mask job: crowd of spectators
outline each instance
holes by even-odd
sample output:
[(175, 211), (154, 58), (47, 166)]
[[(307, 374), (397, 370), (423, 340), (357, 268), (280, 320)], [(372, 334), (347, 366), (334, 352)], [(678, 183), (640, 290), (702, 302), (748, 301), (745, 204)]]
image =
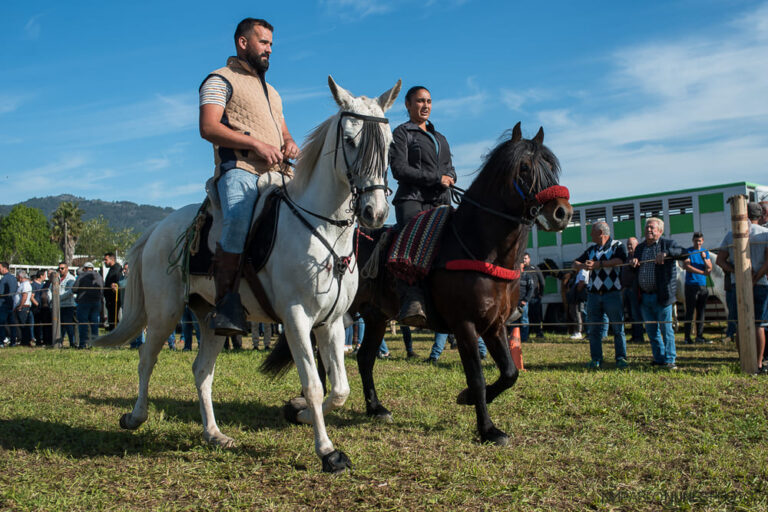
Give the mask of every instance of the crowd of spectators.
[[(628, 366), (624, 325), (630, 323), (631, 343), (642, 343), (647, 335), (654, 356), (649, 364), (672, 370), (677, 369), (672, 310), (677, 290), (677, 260), (684, 269), (685, 312), (683, 327), (685, 343), (704, 343), (705, 308), (708, 296), (707, 279), (713, 268), (703, 235), (694, 232), (691, 247), (685, 248), (664, 236), (664, 222), (658, 218), (648, 218), (645, 224), (643, 242), (631, 236), (625, 244), (612, 238), (609, 225), (601, 220), (593, 224), (590, 235), (593, 243), (573, 263), (574, 268), (561, 274), (564, 301), (572, 339), (581, 339), (586, 333), (590, 348), (589, 368), (598, 369), (604, 366), (602, 341), (610, 328), (613, 333), (615, 366), (620, 369)], [(71, 348), (84, 348), (99, 335), (99, 327), (112, 330), (117, 322), (129, 271), (128, 263), (121, 267), (112, 253), (105, 253), (104, 260), (105, 279), (90, 261), (83, 264), (74, 275), (64, 261), (55, 269), (38, 271), (31, 276), (23, 269), (12, 274), (8, 262), (0, 262), (0, 347), (17, 345), (62, 347), (66, 340)], [(768, 204), (748, 203), (750, 251), (756, 331), (755, 347), (758, 357), (760, 373), (768, 373), (768, 350), (766, 344), (768, 299)], [(542, 336), (541, 298), (545, 281), (542, 273), (531, 261), (526, 252), (520, 266), (521, 273), (518, 309), (522, 341), (527, 341), (532, 328), (534, 335)], [(737, 308), (734, 278), (733, 234), (729, 232), (720, 244), (715, 263), (725, 272), (725, 293), (729, 313), (726, 334), (727, 341), (736, 337)], [(281, 325), (253, 323), (251, 328), (253, 349), (270, 349), (272, 336), (279, 333)], [(200, 333), (196, 318), (189, 308), (185, 308), (180, 327), (184, 350), (193, 350), (193, 332), (199, 341)], [(347, 350), (353, 350), (362, 340), (364, 329), (362, 318), (358, 317), (347, 329)], [(456, 342), (450, 335), (435, 332), (435, 341), (427, 361), (435, 363), (448, 340), (453, 348)], [(52, 282), (59, 285), (60, 333), (52, 333)], [(408, 327), (403, 325), (403, 335), (408, 357), (415, 357)], [(242, 349), (241, 337), (235, 337), (227, 342), (232, 349)], [(389, 349), (382, 339), (379, 355), (383, 358), (389, 357)], [(143, 333), (130, 344), (137, 349), (145, 341)], [(173, 332), (167, 343), (175, 349), (175, 336)], [(486, 347), (480, 339), (480, 351), (485, 357)]]

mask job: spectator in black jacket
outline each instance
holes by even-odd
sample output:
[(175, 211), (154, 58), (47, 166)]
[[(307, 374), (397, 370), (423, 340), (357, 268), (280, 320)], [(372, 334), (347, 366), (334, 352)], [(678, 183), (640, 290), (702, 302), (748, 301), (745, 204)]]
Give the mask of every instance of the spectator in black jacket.
[(100, 316), (103, 293), (104, 283), (100, 274), (94, 271), (94, 267), (91, 262), (87, 262), (83, 265), (82, 272), (78, 277), (72, 289), (76, 296), (77, 309), (76, 310), (79, 334), (79, 343), (78, 348), (83, 349), (87, 347), (89, 338), (89, 330), (94, 340), (98, 335), (98, 330), (100, 322)]
[(676, 259), (684, 259), (688, 255), (684, 248), (671, 239), (662, 238), (665, 223), (659, 218), (651, 217), (645, 223), (645, 240), (636, 247), (633, 258), (629, 260), (630, 265), (637, 269), (635, 285), (641, 294), (641, 310), (646, 329), (651, 345), (653, 356), (652, 365), (661, 366), (670, 370), (676, 370), (676, 351), (672, 318), (672, 308), (676, 298)]
[(106, 288), (104, 295), (107, 312), (108, 324), (107, 330), (110, 331), (114, 329), (117, 319), (117, 311), (120, 306), (120, 298), (117, 292), (119, 289), (118, 285), (123, 276), (123, 271), (121, 265), (117, 263), (114, 253), (108, 252), (104, 254), (104, 264), (109, 270), (104, 280), (104, 284)]

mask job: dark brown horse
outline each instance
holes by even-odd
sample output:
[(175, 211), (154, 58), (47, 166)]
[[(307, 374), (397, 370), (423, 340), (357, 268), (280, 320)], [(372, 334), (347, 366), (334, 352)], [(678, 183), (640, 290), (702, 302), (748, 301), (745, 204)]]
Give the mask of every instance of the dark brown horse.
[[(475, 405), (480, 441), (503, 445), (509, 441), (507, 435), (495, 427), (489, 416), (487, 404), (516, 382), (518, 372), (512, 361), (507, 340), (505, 322), (518, 301), (518, 279), (510, 279), (508, 270), (517, 269), (526, 246), (530, 227), (534, 222), (545, 231), (559, 231), (566, 227), (572, 215), (566, 188), (558, 187), (559, 161), (543, 143), (543, 129), (531, 140), (523, 139), (519, 122), (507, 138), (491, 151), (477, 177), (464, 195), (460, 205), (447, 221), (432, 270), (422, 283), (428, 299), (427, 314), (429, 327), (436, 331), (455, 334), (468, 386), (458, 397), (459, 404)], [(400, 307), (395, 278), (382, 262), (375, 277), (361, 279), (351, 312), (360, 312), (366, 323), (365, 335), (357, 355), (368, 415), (385, 419), (391, 418), (391, 414), (379, 401), (374, 385), (373, 372), (377, 351), (389, 320), (397, 315)], [(375, 251), (380, 261), (385, 262), (387, 244), (377, 244), (385, 230), (374, 231), (370, 240), (360, 237), (358, 258), (362, 269)], [(498, 380), (486, 387), (478, 347), (478, 336), (483, 339), (500, 372)], [(262, 366), (266, 372), (276, 373), (291, 361), (277, 347)], [(457, 260), (473, 260), (476, 266), (496, 270), (496, 276), (476, 270), (449, 270)]]

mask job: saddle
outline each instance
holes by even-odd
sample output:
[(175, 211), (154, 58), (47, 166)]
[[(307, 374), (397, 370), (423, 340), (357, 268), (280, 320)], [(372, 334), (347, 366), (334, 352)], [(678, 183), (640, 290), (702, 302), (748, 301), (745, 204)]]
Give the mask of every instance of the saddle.
[[(277, 172), (268, 172), (259, 177), (258, 183), (259, 197), (254, 207), (253, 217), (244, 253), (248, 259), (247, 263), (259, 263), (258, 269), (262, 268), (266, 262), (274, 245), (274, 234), (277, 224), (277, 212), (275, 207), (274, 194), (283, 184), (283, 175)], [(194, 238), (189, 248), (189, 275), (213, 276), (213, 257), (216, 245), (221, 236), (221, 226), (222, 218), (220, 204), (214, 179), (210, 178), (206, 184), (207, 199), (203, 204), (190, 229), (194, 231)], [(285, 175), (285, 182), (290, 181), (291, 176)], [(263, 243), (264, 247), (252, 247)]]

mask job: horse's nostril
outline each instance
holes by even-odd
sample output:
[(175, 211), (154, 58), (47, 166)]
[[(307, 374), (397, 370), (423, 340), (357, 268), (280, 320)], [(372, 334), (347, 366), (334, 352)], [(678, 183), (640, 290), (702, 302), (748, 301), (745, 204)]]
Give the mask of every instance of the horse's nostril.
[(372, 206), (369, 205), (365, 207), (363, 214), (364, 218), (368, 220), (372, 220), (374, 216), (373, 214), (373, 210)]
[(558, 207), (555, 211), (555, 218), (558, 220), (562, 220), (565, 218), (566, 214), (565, 209), (562, 207)]

